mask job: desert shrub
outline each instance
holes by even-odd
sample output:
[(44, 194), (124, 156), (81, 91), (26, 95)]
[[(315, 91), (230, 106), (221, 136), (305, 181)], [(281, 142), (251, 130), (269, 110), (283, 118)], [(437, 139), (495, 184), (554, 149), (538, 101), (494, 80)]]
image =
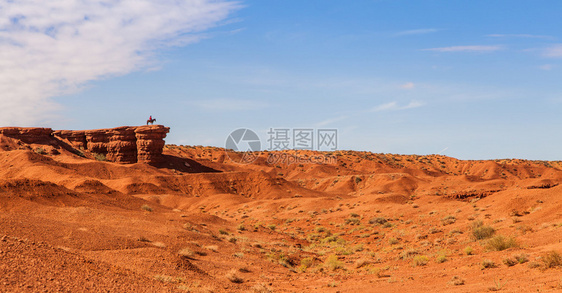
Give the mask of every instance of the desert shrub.
[(465, 247), (463, 251), (464, 251), (464, 253), (468, 255), (472, 255), (473, 253), (473, 251), (472, 247), (468, 246), (466, 247)]
[(428, 231), (428, 233), (433, 234), (439, 233), (443, 231), (442, 230), (436, 227), (431, 227)]
[(456, 234), (463, 234), (463, 231), (459, 229), (452, 229), (452, 230), (448, 232), (449, 236), (454, 236)]
[(43, 148), (39, 147), (34, 150), (34, 151), (39, 154), (43, 155), (47, 153), (46, 152)]
[(315, 231), (319, 233), (323, 233), (324, 232), (329, 233), (329, 232), (326, 228), (322, 226), (319, 226), (315, 228)]
[(370, 224), (375, 224), (382, 225), (388, 222), (387, 221), (385, 218), (381, 217), (374, 217), (376, 218), (371, 218), (369, 221)]
[(311, 267), (312, 266), (314, 262), (314, 258), (310, 257), (306, 257), (306, 258), (301, 259), (301, 266), (303, 266), (307, 268)]
[(413, 266), (422, 266), (426, 265), (429, 261), (428, 257), (424, 255), (418, 255), (414, 257), (412, 263)]
[(499, 280), (494, 279), (494, 286), (492, 286), (488, 287), (488, 290), (491, 291), (498, 291), (502, 290), (503, 286), (508, 282), (506, 281), (503, 283)]
[(438, 263), (442, 263), (448, 260), (447, 259), (447, 258), (445, 254), (441, 254), (436, 257), (436, 262)]
[(215, 252), (219, 251), (218, 250), (218, 246), (216, 245), (207, 245), (209, 246), (205, 246), (202, 248)]
[(506, 258), (502, 260), (504, 261), (503, 262), (506, 266), (510, 267), (515, 265), (519, 263), (518, 262), (516, 259), (512, 258)]
[(165, 275), (156, 275), (155, 274), (154, 279), (164, 283), (176, 283), (177, 281), (177, 279), (171, 276)]
[(266, 227), (271, 230), (275, 230), (276, 229), (276, 225), (274, 224), (270, 224)]
[(528, 262), (528, 256), (525, 254), (519, 254), (514, 256), (515, 260), (517, 260), (517, 262), (521, 264), (524, 263)]
[(411, 249), (405, 250), (400, 253), (400, 258), (403, 259), (408, 259), (414, 257), (414, 256), (419, 254), (419, 253), (416, 249), (412, 248)]
[(106, 156), (104, 154), (94, 153), (94, 158), (98, 161), (106, 161)]
[(399, 243), (399, 240), (395, 238), (391, 238), (390, 240), (389, 238), (389, 245), (394, 245)]
[(342, 262), (338, 259), (337, 255), (333, 254), (329, 256), (328, 256), (324, 263), (325, 266), (330, 270), (334, 271), (338, 269), (343, 269), (344, 267), (343, 262)]
[(451, 280), (450, 279), (449, 284), (456, 286), (463, 285), (465, 284), (465, 281), (461, 278), (458, 276), (453, 276)]
[(541, 260), (545, 269), (558, 267), (562, 266), (562, 256), (556, 251), (549, 251), (541, 257)]
[(355, 267), (358, 268), (359, 268), (373, 264), (373, 261), (369, 260), (371, 259), (362, 258), (360, 259), (358, 259), (355, 263)]
[(228, 235), (229, 234), (226, 230), (221, 228), (221, 229), (218, 230), (219, 234), (224, 235)]
[(450, 215), (445, 217), (441, 220), (443, 226), (449, 225), (455, 223), (456, 221), (456, 217)]
[(245, 231), (246, 229), (244, 225), (243, 224), (239, 224), (237, 227), (237, 230), (241, 231)]
[(189, 258), (193, 258), (195, 254), (195, 252), (188, 248), (183, 248), (177, 253), (181, 256)]
[(502, 235), (497, 235), (490, 239), (486, 244), (487, 249), (491, 251), (502, 251), (512, 247), (517, 247), (518, 245), (515, 238), (511, 237), (507, 238)]
[(145, 204), (141, 206), (141, 209), (149, 212), (151, 212), (154, 210), (148, 205)]
[(484, 269), (491, 268), (495, 268), (496, 266), (496, 265), (493, 261), (488, 259), (484, 259), (481, 264), (481, 268)]
[(228, 280), (234, 283), (243, 283), (244, 281), (243, 279), (238, 276), (238, 271), (235, 269), (231, 269), (225, 276)]
[(472, 234), (473, 238), (477, 240), (481, 240), (486, 239), (491, 237), (495, 234), (495, 230), (493, 227), (489, 226), (484, 226), (482, 221), (479, 220), (472, 223), (471, 227), (472, 229)]
[(355, 217), (351, 217), (345, 220), (345, 224), (352, 225), (359, 225), (360, 223), (360, 219)]

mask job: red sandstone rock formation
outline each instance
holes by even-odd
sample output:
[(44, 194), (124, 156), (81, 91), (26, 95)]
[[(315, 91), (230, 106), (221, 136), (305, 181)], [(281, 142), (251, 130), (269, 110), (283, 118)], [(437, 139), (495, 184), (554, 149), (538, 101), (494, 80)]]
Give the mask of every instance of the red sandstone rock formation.
[(162, 158), (162, 153), (165, 142), (164, 139), (170, 128), (159, 125), (151, 125), (147, 126), (132, 127), (126, 126), (109, 129), (83, 130), (76, 131), (68, 130), (62, 130), (54, 131), (49, 128), (28, 128), (12, 127), (0, 128), (0, 135), (29, 144), (45, 144), (51, 146), (57, 146), (57, 139), (64, 140), (73, 147), (82, 150), (86, 150), (93, 153), (105, 155), (108, 161), (120, 163), (132, 163), (141, 162), (150, 164), (159, 162)]

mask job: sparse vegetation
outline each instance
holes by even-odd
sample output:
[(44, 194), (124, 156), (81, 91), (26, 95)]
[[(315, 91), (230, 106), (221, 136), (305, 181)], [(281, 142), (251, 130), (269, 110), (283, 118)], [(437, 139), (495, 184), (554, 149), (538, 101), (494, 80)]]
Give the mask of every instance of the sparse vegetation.
[(562, 256), (556, 251), (550, 251), (541, 256), (541, 260), (543, 265), (545, 269), (553, 268), (562, 266)]
[(152, 207), (148, 206), (150, 205), (145, 204), (141, 206), (141, 209), (145, 211), (151, 212), (153, 211)]
[(473, 222), (471, 226), (473, 239), (480, 240), (486, 239), (491, 237), (495, 234), (495, 230), (493, 227), (489, 226), (484, 226), (482, 221), (478, 219), (478, 221)]
[(501, 251), (505, 250), (509, 248), (516, 247), (518, 246), (516, 239), (512, 237), (507, 238), (502, 235), (497, 235), (490, 239), (486, 244), (486, 248), (491, 251)]
[(465, 283), (464, 279), (463, 279), (458, 276), (453, 276), (451, 280), (450, 279), (449, 284), (456, 286), (463, 285), (465, 284)]
[(34, 150), (37, 154), (45, 155), (46, 153), (46, 152), (43, 148), (39, 147)]
[(230, 282), (235, 283), (243, 283), (244, 281), (238, 274), (238, 270), (234, 269), (232, 269), (228, 272), (227, 272), (225, 276)]
[(484, 259), (481, 264), (481, 268), (483, 269), (492, 268), (498, 267), (497, 266), (493, 261), (488, 259)]
[(521, 264), (524, 263), (528, 262), (528, 256), (525, 254), (517, 254), (519, 255), (515, 255), (514, 257), (517, 262)]
[(374, 217), (376, 218), (371, 218), (369, 221), (370, 224), (373, 224), (382, 225), (388, 222), (387, 219), (386, 219), (382, 217)]
[(456, 217), (450, 215), (448, 216), (447, 216), (441, 220), (443, 226), (449, 225), (455, 223), (456, 221)]
[(413, 266), (424, 266), (429, 262), (429, 258), (427, 256), (423, 255), (418, 255), (414, 257), (412, 263)]
[(189, 258), (193, 258), (195, 256), (195, 252), (188, 248), (183, 248), (177, 253), (181, 256)]
[(94, 158), (98, 161), (106, 161), (106, 156), (104, 154), (98, 153), (94, 153), (93, 156), (94, 154)]
[(327, 257), (324, 263), (324, 264), (326, 268), (332, 271), (334, 271), (338, 269), (343, 269), (344, 267), (344, 266), (343, 262), (338, 259), (337, 255), (333, 254)]
[(519, 263), (518, 262), (516, 259), (512, 258), (506, 258), (502, 261), (506, 266), (510, 267), (515, 265)]

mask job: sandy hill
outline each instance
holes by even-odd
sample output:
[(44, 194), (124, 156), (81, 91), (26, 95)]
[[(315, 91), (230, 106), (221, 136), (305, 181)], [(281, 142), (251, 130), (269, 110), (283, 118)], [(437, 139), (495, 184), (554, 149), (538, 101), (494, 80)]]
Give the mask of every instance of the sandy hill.
[(396, 155), (349, 151), (322, 152), (292, 151), (260, 153), (251, 164), (235, 163), (244, 155), (218, 148), (195, 146), (159, 145), (168, 129), (157, 126), (140, 129), (127, 127), (89, 132), (63, 132), (46, 129), (0, 128), (0, 292), (73, 292), (82, 291), (171, 292), (430, 292), (478, 292), (499, 290), (507, 292), (556, 292), (562, 290), (562, 243), (562, 165), (558, 162), (517, 160), (465, 161), (443, 156)]

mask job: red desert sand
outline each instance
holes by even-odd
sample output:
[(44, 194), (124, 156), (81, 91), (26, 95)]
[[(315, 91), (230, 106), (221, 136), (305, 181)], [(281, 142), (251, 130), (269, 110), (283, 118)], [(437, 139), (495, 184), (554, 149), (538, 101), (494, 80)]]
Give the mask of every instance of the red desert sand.
[[(308, 151), (262, 152), (252, 164), (236, 164), (243, 154), (212, 147), (163, 145), (168, 128), (156, 125), (82, 131), (55, 131), (45, 128), (0, 128), (0, 292), (435, 292), (560, 292), (562, 288), (562, 162), (511, 159), (468, 161), (437, 155), (426, 156), (381, 154), (353, 151), (316, 152)], [(304, 160), (315, 157), (313, 164)], [(302, 161), (289, 164), (296, 157)]]

